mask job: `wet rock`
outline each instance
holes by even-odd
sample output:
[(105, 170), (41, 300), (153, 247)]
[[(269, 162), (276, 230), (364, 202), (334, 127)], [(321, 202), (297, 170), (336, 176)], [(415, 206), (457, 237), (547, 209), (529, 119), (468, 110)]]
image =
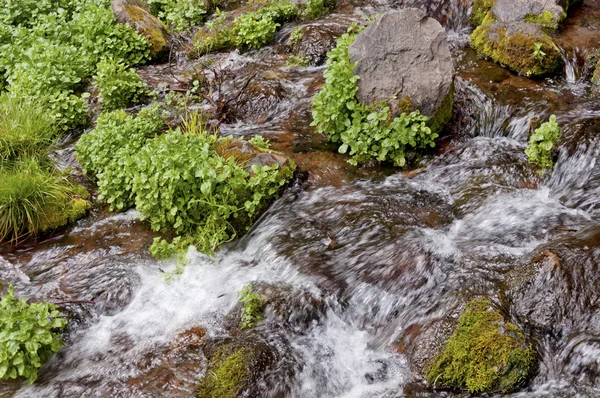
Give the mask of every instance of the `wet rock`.
[(201, 326), (196, 326), (178, 334), (169, 344), (148, 354), (137, 363), (138, 371), (136, 376), (129, 379), (127, 383), (132, 390), (139, 392), (143, 392), (143, 396), (158, 397), (167, 395), (171, 397), (189, 397), (194, 394), (199, 378), (205, 370), (206, 360), (202, 349), (206, 332), (205, 328)]
[(157, 18), (151, 14), (148, 4), (141, 0), (113, 0), (111, 4), (114, 14), (118, 22), (130, 25), (140, 33), (150, 44), (150, 52), (152, 58), (160, 58), (168, 52), (169, 48), (167, 41), (167, 33), (164, 24)]
[(284, 81), (278, 76), (273, 76), (261, 74), (254, 77), (239, 96), (239, 92), (232, 92), (232, 97), (237, 99), (233, 102), (232, 116), (236, 119), (242, 119), (256, 123), (263, 123), (269, 119), (277, 109), (282, 102), (291, 97), (291, 92), (283, 83)]
[[(325, 303), (323, 299), (306, 290), (295, 288), (286, 284), (269, 284), (268, 283), (252, 283), (252, 291), (256, 293), (260, 294), (264, 308), (262, 324), (265, 324), (267, 328), (283, 329), (283, 328), (297, 332), (305, 330), (310, 327), (313, 321), (318, 321), (323, 316), (325, 309)], [(242, 305), (238, 304), (228, 315), (229, 321), (229, 328), (235, 331), (241, 325), (242, 315)]]
[(519, 73), (533, 77), (539, 77), (555, 73), (562, 65), (560, 50), (548, 35), (537, 24), (522, 22), (507, 23), (501, 22), (495, 22), (477, 27), (470, 37), (472, 47), (476, 49), (479, 54), (487, 57)]
[(388, 13), (373, 23), (357, 36), (355, 41), (348, 49), (351, 62), (358, 62), (354, 72), (359, 76), (357, 97), (363, 104), (371, 104), (384, 100), (390, 104), (392, 111), (396, 114), (418, 108), (423, 114), (432, 117), (432, 129), (439, 131), (448, 122), (451, 115), (454, 67), (444, 29), (437, 21), (427, 16), (422, 10), (408, 8)]
[(293, 46), (294, 53), (302, 57), (310, 57), (309, 65), (313, 66), (319, 66), (324, 64), (327, 58), (327, 53), (335, 47), (337, 38), (346, 32), (346, 26), (341, 24), (328, 24), (321, 23), (304, 26), (302, 29), (302, 39)]
[(566, 16), (566, 14), (561, 6), (551, 1), (533, 0), (497, 0), (495, 5), (491, 9), (492, 18), (499, 22), (511, 23), (512, 22), (529, 22), (534, 23), (546, 28), (556, 29)]
[(250, 397), (273, 396), (283, 396), (286, 391), (289, 384), (289, 377), (294, 373), (285, 344), (279, 344), (270, 337), (266, 337), (252, 332), (221, 340), (215, 340), (206, 345), (205, 349), (209, 358), (207, 369), (198, 387), (198, 398), (223, 398)]

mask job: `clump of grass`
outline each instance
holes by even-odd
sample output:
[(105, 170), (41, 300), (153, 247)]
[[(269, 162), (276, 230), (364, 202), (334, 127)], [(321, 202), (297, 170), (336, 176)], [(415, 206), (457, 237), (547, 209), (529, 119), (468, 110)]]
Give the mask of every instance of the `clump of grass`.
[(0, 171), (0, 240), (7, 239), (14, 242), (29, 236), (62, 226), (82, 216), (88, 210), (88, 204), (85, 198), (87, 193), (84, 189), (71, 183), (67, 177), (45, 167), (35, 158), (27, 158), (9, 166), (4, 166)]
[(45, 109), (38, 104), (24, 98), (4, 93), (0, 97), (0, 164), (13, 161), (21, 157), (38, 156), (44, 153), (53, 143), (57, 135), (57, 130), (54, 122)]

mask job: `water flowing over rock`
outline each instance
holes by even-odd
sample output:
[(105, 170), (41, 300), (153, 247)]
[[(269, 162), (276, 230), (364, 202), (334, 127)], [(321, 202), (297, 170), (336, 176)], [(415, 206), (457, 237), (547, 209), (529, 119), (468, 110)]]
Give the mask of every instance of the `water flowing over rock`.
[(140, 0), (114, 0), (111, 4), (115, 17), (118, 22), (130, 25), (140, 33), (151, 45), (150, 50), (152, 58), (158, 58), (164, 55), (168, 49), (166, 28), (162, 22), (151, 14), (149, 8), (148, 4)]
[(351, 62), (358, 62), (354, 72), (359, 76), (357, 99), (365, 104), (372, 104), (382, 100), (389, 101), (393, 113), (416, 109), (422, 113), (435, 119), (442, 118), (440, 125), (445, 123), (449, 120), (448, 101), (451, 97), (453, 86), (453, 63), (444, 29), (435, 19), (428, 17), (422, 10), (408, 8), (386, 14), (373, 23), (357, 36), (356, 41), (348, 48)]

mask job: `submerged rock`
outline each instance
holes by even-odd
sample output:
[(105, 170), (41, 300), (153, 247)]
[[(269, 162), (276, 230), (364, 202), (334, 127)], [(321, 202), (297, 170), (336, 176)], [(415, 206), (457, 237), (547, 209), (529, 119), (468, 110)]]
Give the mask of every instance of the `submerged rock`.
[(319, 66), (324, 64), (327, 59), (327, 53), (335, 47), (337, 38), (346, 32), (347, 28), (344, 24), (336, 23), (326, 23), (320, 22), (302, 27), (302, 38), (293, 46), (295, 54), (302, 57), (306, 57), (310, 58), (309, 64), (312, 66)]
[(411, 7), (397, 11), (388, 13), (373, 23), (357, 36), (353, 44), (349, 46), (348, 52), (352, 63), (358, 62), (354, 73), (359, 76), (357, 98), (362, 104), (373, 104), (380, 101), (388, 101), (394, 114), (418, 109), (424, 114), (432, 118), (431, 123), (432, 130), (437, 132), (451, 119), (454, 67), (444, 29), (435, 19), (429, 17), (422, 11)]
[(470, 38), (472, 47), (480, 54), (490, 58), (496, 62), (527, 76), (539, 77), (555, 73), (562, 64), (560, 50), (548, 35), (537, 24), (522, 22), (507, 23), (499, 22), (495, 22), (479, 26), (472, 34)]
[(113, 0), (111, 4), (115, 17), (118, 22), (130, 25), (140, 33), (150, 44), (150, 54), (152, 58), (159, 58), (164, 55), (169, 49), (167, 42), (167, 33), (164, 24), (157, 18), (151, 14), (148, 4), (141, 0)]
[(505, 320), (503, 316), (487, 298), (478, 298), (468, 303), (459, 320), (459, 324), (451, 337), (447, 340), (445, 349), (432, 360), (428, 368), (426, 377), (429, 383), (434, 385), (458, 389), (466, 389), (470, 392), (508, 392), (513, 390), (528, 377), (533, 367), (534, 354), (532, 349), (517, 326)]

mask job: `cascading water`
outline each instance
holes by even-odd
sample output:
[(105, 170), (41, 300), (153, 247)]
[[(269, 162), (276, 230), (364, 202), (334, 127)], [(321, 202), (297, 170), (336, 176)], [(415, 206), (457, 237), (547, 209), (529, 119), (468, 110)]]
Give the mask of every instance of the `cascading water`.
[[(593, 125), (600, 107), (591, 97), (571, 93), (569, 79), (524, 88), (503, 83), (492, 85), (475, 69), (502, 71), (485, 61), (462, 56), (470, 50), (457, 46), (456, 100), (458, 104), (449, 140), (439, 152), (423, 159), (424, 169), (416, 175), (346, 174), (336, 180), (311, 176), (332, 172), (320, 163), (306, 181), (291, 186), (244, 237), (218, 252), (214, 260), (191, 249), (183, 273), (165, 281), (164, 275), (176, 266), (171, 262), (157, 262), (146, 253), (151, 234), (133, 211), (111, 216), (99, 210), (70, 229), (33, 247), (2, 249), (1, 280), (11, 282), (22, 296), (90, 300), (96, 304), (68, 304), (72, 315), (65, 348), (44, 367), (36, 384), (8, 387), (0, 396), (31, 397), (193, 397), (199, 379), (205, 375), (207, 360), (199, 341), (227, 342), (237, 337), (268, 348), (271, 360), (253, 396), (307, 398), (346, 397), (453, 396), (452, 392), (430, 390), (415, 382), (410, 349), (402, 346), (415, 330), (425, 329), (456, 311), (464, 297), (483, 295), (507, 305), (517, 321), (546, 332), (547, 338), (536, 342), (540, 366), (528, 389), (517, 397), (597, 396), (600, 385), (600, 323), (597, 306), (600, 299), (596, 275), (600, 267), (600, 145)], [(281, 79), (283, 98), (261, 118), (224, 125), (222, 131), (236, 136), (262, 130), (282, 149), (293, 147), (298, 164), (319, 164), (309, 154), (321, 146), (309, 128), (309, 103), (324, 69), (310, 67), (300, 73), (269, 63), (267, 50), (259, 55), (232, 55), (228, 61), (241, 80), (255, 71), (274, 73)], [(553, 171), (542, 177), (528, 162), (524, 153), (531, 117), (545, 118), (556, 112), (566, 137)], [(232, 337), (230, 324), (241, 288), (249, 282), (275, 293), (289, 310), (284, 318), (274, 309), (257, 328)], [(530, 261), (533, 254), (555, 245), (574, 259), (575, 268), (542, 271), (524, 288), (513, 287), (512, 274)], [(400, 2), (404, 6), (421, 6), (445, 20), (458, 41), (463, 43), (468, 11), (466, 2)], [(566, 92), (577, 96), (566, 106), (560, 101)]]

